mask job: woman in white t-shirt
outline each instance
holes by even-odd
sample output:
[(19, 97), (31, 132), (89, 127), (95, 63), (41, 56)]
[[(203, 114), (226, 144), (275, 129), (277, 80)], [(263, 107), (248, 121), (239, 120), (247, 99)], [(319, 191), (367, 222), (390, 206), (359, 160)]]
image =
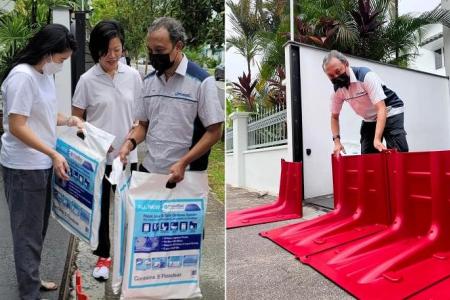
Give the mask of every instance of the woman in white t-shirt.
[(56, 175), (64, 180), (68, 179), (68, 163), (55, 149), (56, 141), (56, 127), (63, 125), (82, 127), (82, 120), (76, 117), (67, 117), (57, 112), (57, 102), (55, 85), (53, 74), (61, 70), (64, 62), (76, 49), (76, 42), (72, 34), (62, 25), (50, 24), (38, 31), (29, 41), (27, 45), (15, 58), (3, 78), (1, 89), (4, 101), (2, 146), (0, 156), (0, 163), (2, 164), (5, 192), (10, 214), (17, 280), (21, 299), (40, 299), (40, 289), (57, 290), (57, 285), (53, 282), (41, 281), (39, 274), (42, 247), (47, 229), (51, 203), (51, 190), (52, 166)]
[[(128, 133), (133, 126), (133, 109), (135, 100), (141, 95), (142, 81), (138, 71), (120, 62), (124, 43), (124, 32), (120, 23), (113, 21), (101, 21), (91, 30), (89, 48), (93, 59), (96, 64), (79, 78), (73, 98), (72, 114), (81, 118), (85, 117), (88, 122), (108, 132), (116, 137), (113, 143), (107, 158), (107, 164), (105, 172), (106, 177), (110, 174), (112, 161), (117, 156), (121, 145), (127, 138)], [(99, 245), (93, 253), (99, 258), (93, 271), (93, 276), (99, 280), (106, 280), (109, 276), (109, 270), (111, 262), (110, 253), (109, 222), (110, 194), (111, 184), (104, 178), (102, 187), (101, 214), (99, 233)], [(137, 170), (137, 151), (133, 151), (130, 156), (132, 170)]]

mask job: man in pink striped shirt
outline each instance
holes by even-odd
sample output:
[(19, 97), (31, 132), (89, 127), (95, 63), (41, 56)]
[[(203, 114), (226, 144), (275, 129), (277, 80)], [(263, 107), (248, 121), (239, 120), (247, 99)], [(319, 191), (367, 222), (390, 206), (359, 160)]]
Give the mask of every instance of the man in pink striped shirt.
[(334, 92), (331, 97), (331, 128), (333, 136), (334, 146), (334, 153), (338, 155), (341, 151), (345, 153), (345, 150), (340, 140), (340, 135), (339, 116), (344, 102), (347, 102), (358, 115), (362, 117), (361, 134), (361, 154), (376, 153), (386, 148), (382, 142), (383, 138), (386, 139), (387, 148), (393, 149), (403, 152), (408, 152), (409, 148), (406, 138), (406, 132), (404, 128), (404, 102), (398, 97), (396, 93), (389, 89), (376, 73), (365, 67), (350, 67), (347, 58), (340, 52), (333, 50), (323, 59), (323, 69), (333, 84), (334, 88)]

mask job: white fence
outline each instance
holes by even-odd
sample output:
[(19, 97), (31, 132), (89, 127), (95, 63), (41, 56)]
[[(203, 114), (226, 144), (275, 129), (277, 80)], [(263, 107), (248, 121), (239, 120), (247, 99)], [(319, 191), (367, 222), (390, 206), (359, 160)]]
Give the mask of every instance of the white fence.
[(264, 109), (260, 112), (251, 115), (248, 120), (248, 149), (254, 149), (263, 148), (286, 144), (287, 142), (287, 126), (286, 122), (287, 118), (287, 114), (285, 105), (277, 105), (268, 109)]
[[(234, 186), (243, 187), (254, 190), (266, 191), (272, 194), (278, 194), (278, 185), (280, 173), (280, 158), (287, 158), (287, 145), (286, 110), (282, 110), (278, 109), (274, 109), (275, 114), (269, 115), (255, 116), (248, 113), (234, 113), (230, 116), (233, 121), (233, 131), (226, 133), (226, 183)], [(263, 138), (255, 137), (263, 132), (267, 133), (267, 137)]]

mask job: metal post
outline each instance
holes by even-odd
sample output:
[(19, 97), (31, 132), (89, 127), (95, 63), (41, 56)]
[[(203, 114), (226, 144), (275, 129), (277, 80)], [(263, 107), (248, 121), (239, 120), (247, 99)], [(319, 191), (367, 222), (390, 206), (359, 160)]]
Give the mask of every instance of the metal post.
[(294, 41), (294, 0), (290, 0), (290, 40), (293, 41)]
[[(287, 107), (288, 149), (288, 159), (292, 159), (293, 162), (303, 162), (303, 137), (302, 114), (301, 82), (300, 71), (300, 45), (295, 42), (288, 42), (285, 46), (285, 60), (287, 78), (286, 76), (286, 97)], [(302, 197), (304, 198), (304, 180), (300, 183), (303, 188), (303, 193)]]
[(299, 162), (303, 161), (303, 145), (302, 122), (301, 88), (300, 69), (300, 49), (298, 45), (294, 44), (289, 44), (290, 69), (290, 81), (290, 90), (291, 112), (292, 126), (291, 130), (292, 136), (292, 160), (295, 162)]

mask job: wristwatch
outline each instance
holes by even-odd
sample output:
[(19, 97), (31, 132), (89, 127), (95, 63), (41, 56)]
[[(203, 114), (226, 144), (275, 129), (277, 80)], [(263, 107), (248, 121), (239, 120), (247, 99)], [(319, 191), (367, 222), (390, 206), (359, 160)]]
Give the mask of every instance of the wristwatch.
[(131, 141), (132, 145), (133, 143), (133, 148), (130, 150), (132, 151), (136, 148), (137, 144), (136, 140), (134, 138), (130, 138), (127, 140)]
[(334, 141), (337, 139), (340, 139), (341, 138), (339, 134), (332, 137), (333, 142)]

